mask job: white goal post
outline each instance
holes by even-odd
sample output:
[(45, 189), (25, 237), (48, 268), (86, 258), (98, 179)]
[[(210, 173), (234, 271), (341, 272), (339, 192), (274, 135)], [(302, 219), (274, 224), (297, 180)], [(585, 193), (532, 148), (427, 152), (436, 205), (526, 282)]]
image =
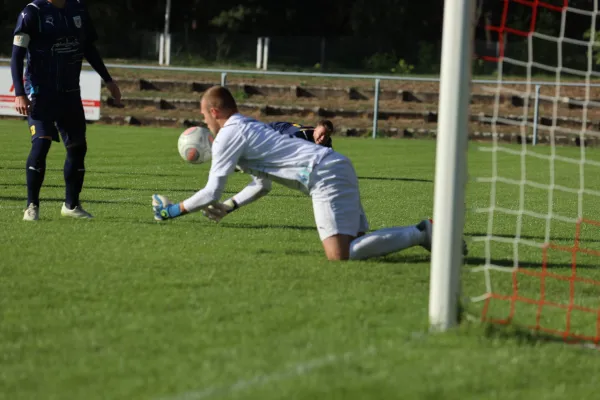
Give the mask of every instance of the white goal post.
[(431, 330), (442, 331), (456, 325), (458, 318), (458, 307), (460, 287), (460, 270), (462, 263), (462, 242), (465, 213), (465, 190), (467, 174), (466, 157), (470, 95), (473, 32), (474, 0), (445, 0), (444, 11), (438, 124), (436, 146), (436, 159), (433, 220), (434, 224), (431, 265), (429, 308), (429, 318)]

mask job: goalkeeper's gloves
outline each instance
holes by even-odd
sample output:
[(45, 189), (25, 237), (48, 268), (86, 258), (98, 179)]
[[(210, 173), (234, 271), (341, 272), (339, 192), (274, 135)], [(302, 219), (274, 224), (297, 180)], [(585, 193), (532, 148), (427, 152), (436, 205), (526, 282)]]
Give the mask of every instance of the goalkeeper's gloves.
[(234, 211), (239, 208), (238, 204), (231, 198), (222, 203), (215, 203), (203, 209), (202, 212), (204, 216), (217, 223), (228, 214)]
[(152, 197), (152, 206), (155, 220), (160, 221), (177, 217), (185, 213), (182, 209), (181, 204), (173, 204), (169, 199), (164, 196), (155, 193)]

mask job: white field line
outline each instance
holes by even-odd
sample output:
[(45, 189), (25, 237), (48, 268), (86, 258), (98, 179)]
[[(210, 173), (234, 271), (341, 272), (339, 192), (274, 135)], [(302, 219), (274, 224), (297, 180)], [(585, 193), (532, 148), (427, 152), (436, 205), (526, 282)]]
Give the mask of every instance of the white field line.
[(255, 387), (263, 386), (270, 383), (294, 378), (305, 375), (313, 371), (328, 365), (346, 363), (353, 359), (357, 359), (363, 357), (376, 354), (376, 348), (371, 347), (362, 352), (348, 352), (341, 354), (330, 354), (323, 357), (313, 359), (293, 364), (282, 369), (269, 374), (262, 374), (246, 379), (241, 379), (227, 385), (215, 386), (165, 397), (161, 397), (160, 400), (195, 400), (206, 399), (217, 395), (222, 396), (232, 393), (243, 391)]

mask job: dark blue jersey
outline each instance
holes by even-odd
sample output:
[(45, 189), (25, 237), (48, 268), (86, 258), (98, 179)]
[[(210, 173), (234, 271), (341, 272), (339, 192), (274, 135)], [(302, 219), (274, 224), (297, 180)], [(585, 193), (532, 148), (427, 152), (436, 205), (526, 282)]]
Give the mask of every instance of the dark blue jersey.
[[(267, 124), (272, 128), (282, 134), (303, 139), (309, 141), (313, 143), (315, 142), (313, 134), (314, 134), (314, 127), (297, 124), (286, 122), (275, 122)], [(332, 141), (330, 136), (320, 145), (327, 147), (332, 147)]]
[(27, 59), (25, 73), (25, 94), (34, 95), (40, 92), (52, 93), (78, 91), (82, 61), (90, 47), (94, 49), (93, 42), (97, 40), (97, 35), (82, 0), (67, 0), (64, 8), (59, 8), (45, 0), (35, 0), (24, 8), (19, 17), (14, 32), (16, 46), (20, 36), (25, 34), (29, 37), (27, 49)]

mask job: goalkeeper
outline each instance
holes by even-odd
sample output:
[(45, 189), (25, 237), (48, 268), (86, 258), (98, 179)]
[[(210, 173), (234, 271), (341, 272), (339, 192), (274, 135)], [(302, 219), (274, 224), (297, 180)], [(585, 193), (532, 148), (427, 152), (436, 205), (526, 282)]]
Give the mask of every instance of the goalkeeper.
[[(281, 135), (266, 124), (239, 114), (235, 100), (227, 88), (216, 86), (206, 91), (201, 102), (201, 111), (208, 127), (216, 136), (212, 148), (212, 162), (206, 186), (186, 200), (173, 204), (166, 197), (156, 194), (151, 197), (155, 219), (162, 220), (180, 217), (186, 214), (202, 210), (206, 216), (217, 222), (230, 213), (261, 198), (269, 192), (273, 181), (305, 193), (312, 198), (316, 226), (328, 260), (366, 259), (395, 252), (414, 246), (422, 246), (430, 251), (432, 235), (432, 224), (430, 220), (423, 220), (417, 225), (387, 228), (366, 234), (368, 223), (361, 203), (356, 173), (349, 159), (329, 148)], [(252, 182), (240, 192), (223, 203), (219, 202), (225, 188), (228, 176), (233, 173), (236, 165), (252, 176)]]

